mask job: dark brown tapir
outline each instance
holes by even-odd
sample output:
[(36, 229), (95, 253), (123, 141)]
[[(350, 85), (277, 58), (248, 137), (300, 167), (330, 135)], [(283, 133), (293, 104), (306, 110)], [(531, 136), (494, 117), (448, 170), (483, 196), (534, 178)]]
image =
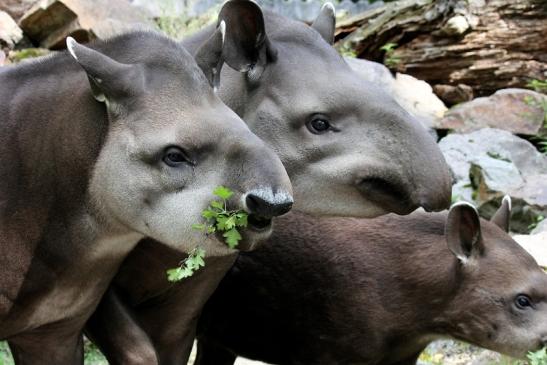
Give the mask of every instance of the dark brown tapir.
[[(408, 214), (420, 205), (430, 210), (447, 209), (450, 202), (451, 179), (444, 159), (434, 141), (421, 126), (388, 95), (359, 78), (332, 46), (334, 35), (334, 7), (325, 5), (312, 27), (262, 10), (253, 1), (233, 0), (224, 4), (219, 15), (219, 24), (226, 23), (225, 45), (220, 58), (226, 62), (215, 64), (208, 76), (217, 87), (219, 95), (280, 157), (290, 176), (295, 196), (295, 208), (316, 215), (342, 215), (373, 217), (390, 212)], [(88, 333), (113, 363), (142, 363), (181, 364), (186, 362), (191, 349), (198, 317), (203, 305), (236, 257), (209, 257), (204, 268), (193, 277), (176, 284), (167, 283), (164, 272), (184, 258), (166, 247), (162, 248), (151, 240), (143, 240), (128, 258), (114, 281), (113, 288), (89, 323)], [(215, 27), (209, 27), (182, 43), (195, 53), (211, 40)], [(243, 246), (240, 250), (249, 250), (255, 247)], [(221, 73), (220, 84), (216, 81)]]
[(413, 365), (426, 345), (437, 338), (450, 337), (517, 357), (547, 345), (547, 275), (529, 254), (505, 233), (509, 223), (510, 201), (506, 198), (492, 222), (480, 219), (474, 207), (466, 203), (455, 204), (448, 213), (415, 213), (405, 217), (390, 215), (374, 219), (314, 218), (298, 213), (288, 215), (281, 220), (282, 230), (276, 230), (268, 242), (252, 253), (242, 253), (205, 307), (199, 326), (197, 365), (232, 365), (238, 355), (272, 364), (298, 365)]
[[(251, 132), (245, 123), (215, 95), (206, 77), (193, 58), (180, 44), (158, 34), (142, 32), (128, 34), (86, 47), (67, 39), (68, 52), (17, 66), (0, 68), (0, 339), (7, 339), (17, 364), (83, 364), (82, 330), (124, 258), (143, 237), (152, 237), (178, 252), (186, 252), (198, 245), (214, 256), (233, 253), (217, 236), (197, 237), (190, 227), (201, 219), (201, 213), (213, 197), (212, 192), (217, 185), (226, 185), (235, 192), (229, 203), (234, 209), (246, 209), (256, 221), (268, 220), (289, 210), (292, 203), (290, 180), (276, 154)], [(200, 56), (204, 60), (218, 58), (223, 42), (224, 27), (220, 27), (211, 43), (201, 49)], [(255, 228), (245, 232), (245, 245), (266, 237), (262, 227)], [(208, 63), (201, 63), (206, 74)]]

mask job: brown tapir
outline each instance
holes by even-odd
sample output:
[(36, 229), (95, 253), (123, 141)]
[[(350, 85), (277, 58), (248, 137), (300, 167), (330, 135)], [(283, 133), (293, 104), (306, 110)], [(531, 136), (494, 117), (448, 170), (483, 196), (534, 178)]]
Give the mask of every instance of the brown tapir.
[[(421, 126), (388, 95), (360, 79), (333, 47), (335, 17), (333, 5), (326, 4), (312, 26), (261, 10), (253, 1), (233, 0), (225, 3), (219, 14), (219, 22), (226, 22), (225, 46), (220, 62), (213, 65), (208, 76), (215, 84), (220, 73), (219, 95), (280, 157), (290, 176), (295, 195), (295, 209), (318, 215), (344, 215), (372, 217), (390, 212), (408, 214), (420, 205), (430, 210), (447, 209), (450, 202), (451, 179), (443, 157), (434, 141)], [(157, 355), (161, 364), (185, 364), (191, 349), (198, 317), (202, 306), (236, 257), (210, 258), (205, 267), (193, 277), (174, 285), (165, 281), (165, 270), (177, 264), (182, 257), (150, 240), (143, 240), (126, 260), (113, 283), (122, 300), (111, 290), (90, 322), (88, 333), (96, 341), (112, 363), (155, 363)], [(195, 53), (209, 41), (215, 27), (210, 27), (182, 42)], [(132, 322), (128, 313), (137, 320)]]
[[(182, 46), (163, 36), (144, 32), (128, 34), (87, 47), (67, 39), (68, 52), (18, 66), (1, 68), (0, 76), (0, 339), (7, 339), (17, 364), (75, 364), (83, 362), (81, 331), (124, 258), (142, 237), (152, 237), (174, 250), (185, 252), (199, 245), (211, 255), (225, 255), (234, 252), (215, 236), (197, 236), (190, 226), (201, 220), (201, 211), (210, 203), (215, 186), (226, 185), (235, 192), (229, 203), (234, 209), (246, 209), (251, 217), (245, 245), (268, 235), (263, 223), (291, 208), (292, 201), (290, 181), (279, 159), (213, 92), (207, 79), (192, 57)], [(214, 35), (216, 41), (201, 49), (202, 59), (218, 59), (225, 29), (222, 25)]]
[(239, 355), (273, 364), (294, 365), (344, 364), (381, 365), (414, 365), (421, 351), (434, 339), (448, 336), (517, 357), (547, 345), (547, 276), (530, 255), (506, 234), (511, 201), (506, 198), (492, 223), (479, 218), (474, 207), (466, 203), (456, 203), (448, 213), (415, 213), (405, 217), (390, 215), (374, 219), (314, 218), (301, 214), (288, 214), (281, 222), (283, 229), (275, 231), (269, 241), (254, 252), (242, 254), (205, 307), (199, 326), (199, 341), (196, 365), (229, 365)]

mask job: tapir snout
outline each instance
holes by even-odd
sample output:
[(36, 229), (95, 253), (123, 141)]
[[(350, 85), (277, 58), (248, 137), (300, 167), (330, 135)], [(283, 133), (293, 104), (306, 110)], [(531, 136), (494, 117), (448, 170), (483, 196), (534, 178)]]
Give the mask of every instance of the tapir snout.
[(373, 142), (369, 143), (376, 149), (368, 149), (366, 159), (372, 159), (377, 161), (378, 169), (372, 168), (367, 163), (356, 181), (358, 189), (366, 198), (386, 210), (401, 214), (409, 214), (418, 207), (422, 207), (427, 211), (441, 211), (450, 206), (451, 198), (451, 175), (447, 164), (435, 141), (414, 117), (410, 115), (399, 106), (391, 99), (378, 91), (373, 95), (366, 90), (367, 98), (376, 106), (367, 111), (366, 120), (375, 120), (376, 127), (373, 134)]
[(249, 212), (265, 218), (270, 218), (282, 215), (290, 211), (294, 202), (292, 196), (285, 192), (279, 192), (275, 193), (269, 189), (262, 189), (249, 192), (245, 195), (245, 206)]

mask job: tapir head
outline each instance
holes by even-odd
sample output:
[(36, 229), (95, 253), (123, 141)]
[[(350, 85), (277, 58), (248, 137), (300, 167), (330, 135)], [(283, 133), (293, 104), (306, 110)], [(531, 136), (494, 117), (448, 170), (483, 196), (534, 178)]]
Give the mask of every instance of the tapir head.
[(343, 215), (372, 217), (389, 212), (406, 214), (421, 206), (430, 211), (446, 209), (450, 202), (451, 181), (448, 168), (435, 142), (417, 122), (395, 102), (393, 98), (359, 78), (332, 46), (334, 35), (334, 9), (331, 4), (324, 6), (316, 21), (311, 26), (268, 13), (264, 14), (255, 3), (245, 0), (231, 0), (224, 5), (219, 15), (219, 22), (225, 22), (227, 27), (222, 59), (229, 67), (224, 67), (219, 90), (222, 99), (242, 117), (256, 134), (270, 145), (280, 157), (290, 176), (295, 193), (295, 208), (313, 214)]
[[(228, 204), (228, 209), (246, 209), (250, 214), (243, 248), (250, 247), (258, 240), (268, 235), (272, 218), (288, 211), (292, 204), (292, 193), (289, 179), (279, 158), (257, 137), (253, 134), (239, 117), (221, 102), (194, 60), (182, 47), (166, 38), (149, 33), (136, 33), (127, 38), (127, 50), (118, 54), (117, 60), (106, 55), (101, 48), (94, 49), (83, 46), (71, 39), (67, 40), (69, 52), (84, 69), (91, 84), (91, 93), (96, 100), (106, 103), (109, 127), (91, 177), (89, 194), (99, 215), (115, 229), (135, 231), (178, 249), (187, 250), (199, 245), (210, 255), (223, 254), (228, 249), (214, 236), (207, 237), (191, 229), (193, 224), (203, 222), (202, 212), (214, 197), (212, 191), (219, 185), (228, 186), (234, 193)], [(223, 27), (215, 35), (221, 44)], [(103, 47), (108, 50), (108, 42)]]
[(506, 197), (497, 213), (493, 218), (493, 224), (486, 221), (481, 221), (475, 208), (467, 203), (458, 203), (451, 208), (446, 222), (446, 236), (449, 247), (456, 257), (456, 272), (454, 278), (457, 287), (449, 313), (451, 332), (459, 338), (493, 350), (517, 357), (523, 357), (529, 351), (535, 351), (547, 345), (547, 275), (538, 265), (532, 257), (507, 234), (511, 206), (510, 199)]

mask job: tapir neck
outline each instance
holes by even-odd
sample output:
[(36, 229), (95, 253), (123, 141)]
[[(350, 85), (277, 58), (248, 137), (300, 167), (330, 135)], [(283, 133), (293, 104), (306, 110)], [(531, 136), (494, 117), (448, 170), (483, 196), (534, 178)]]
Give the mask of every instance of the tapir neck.
[[(88, 80), (82, 69), (64, 54), (52, 58), (0, 72), (0, 113), (3, 117), (0, 121), (0, 257), (4, 258), (2, 267), (0, 291), (9, 300), (5, 306), (0, 305), (0, 319), (9, 312), (12, 325), (18, 327), (17, 318), (28, 318), (27, 326), (37, 326), (62, 314), (65, 303), (56, 302), (55, 293), (65, 287), (79, 288), (73, 294), (60, 297), (68, 299), (101, 296), (102, 286), (107, 285), (123, 257), (111, 245), (126, 253), (136, 244), (138, 237), (129, 236), (127, 232), (112, 232), (93, 215), (87, 191), (91, 173), (106, 134), (108, 123), (104, 105), (95, 101), (90, 93)], [(31, 310), (34, 305), (44, 308), (58, 308), (47, 315), (30, 316), (25, 310)], [(106, 281), (96, 280), (83, 292), (86, 280), (100, 277)], [(9, 329), (9, 324), (4, 321), (0, 339)], [(40, 283), (39, 287), (25, 286), (25, 282)], [(77, 303), (85, 307), (94, 301)], [(71, 309), (79, 310), (75, 303)]]
[[(376, 242), (376, 238), (369, 244), (378, 245), (390, 245), (391, 250), (385, 251), (375, 248), (373, 252), (383, 252), (380, 261), (389, 265), (385, 271), (375, 274), (375, 278), (380, 284), (379, 288), (397, 288), (383, 292), (380, 296), (386, 298), (379, 313), (387, 311), (389, 315), (381, 322), (383, 328), (377, 330), (389, 334), (394, 351), (389, 352), (386, 364), (400, 361), (421, 351), (431, 341), (447, 335), (462, 339), (458, 329), (458, 324), (463, 317), (462, 311), (453, 305), (456, 295), (461, 291), (460, 286), (463, 281), (461, 265), (448, 248), (444, 236), (444, 226), (445, 214), (423, 215), (428, 221), (420, 222), (419, 217), (411, 226), (391, 228), (389, 235), (404, 237), (395, 242)], [(396, 220), (405, 221), (397, 216)], [(392, 232), (396, 228), (401, 232)]]
[[(9, 135), (8, 140), (0, 146), (0, 158), (3, 166), (11, 166), (10, 173), (2, 183), (0, 194), (15, 199), (19, 196), (31, 197), (51, 205), (61, 202), (73, 206), (80, 205), (85, 196), (90, 173), (101, 147), (108, 125), (105, 107), (92, 98), (88, 82), (83, 70), (64, 54), (51, 60), (33, 64), (32, 72), (25, 72), (24, 66), (4, 75), (8, 84), (14, 85), (11, 96), (1, 95), (3, 100), (8, 100), (3, 115), (8, 115), (8, 120), (2, 121), (1, 132)], [(17, 206), (19, 202), (12, 202), (9, 206)]]

